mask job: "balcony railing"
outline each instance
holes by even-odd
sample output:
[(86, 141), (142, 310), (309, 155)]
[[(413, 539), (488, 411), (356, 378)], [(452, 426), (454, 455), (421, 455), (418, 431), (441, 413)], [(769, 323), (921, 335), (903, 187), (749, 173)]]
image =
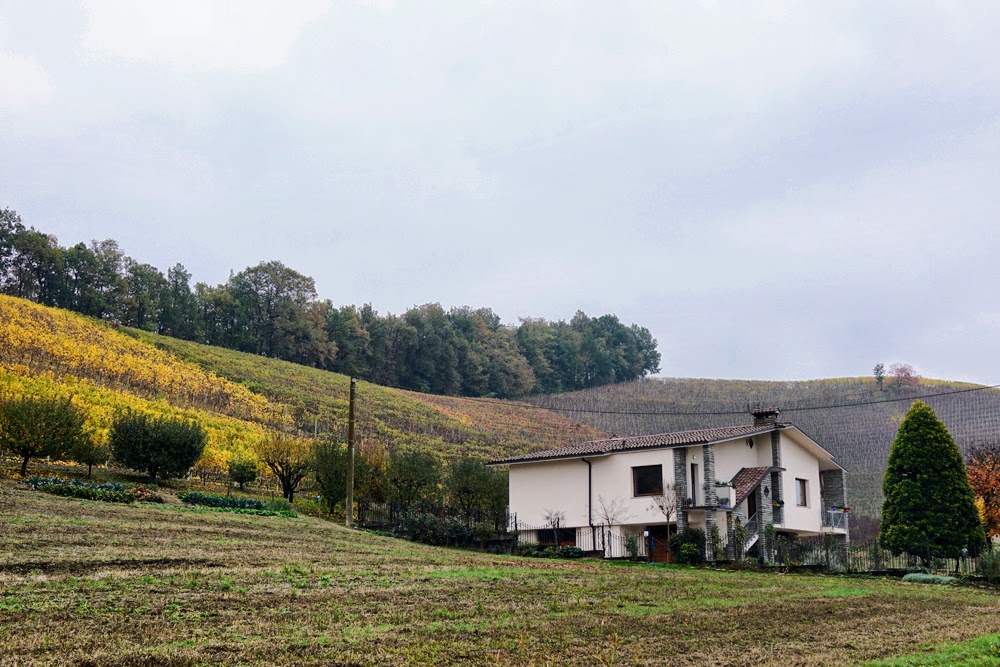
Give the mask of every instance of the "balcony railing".
[(840, 510), (829, 510), (823, 514), (823, 526), (833, 528), (846, 530), (848, 527), (847, 519), (849, 514)]

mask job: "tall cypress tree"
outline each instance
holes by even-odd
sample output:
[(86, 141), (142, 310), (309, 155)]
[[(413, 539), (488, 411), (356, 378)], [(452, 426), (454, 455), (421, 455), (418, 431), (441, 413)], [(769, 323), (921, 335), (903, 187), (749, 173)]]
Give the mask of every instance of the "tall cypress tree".
[(891, 449), (883, 483), (884, 501), (880, 537), (882, 544), (895, 552), (905, 551), (921, 557), (926, 564), (931, 557), (958, 557), (965, 546), (973, 556), (985, 545), (985, 533), (977, 511), (962, 456), (947, 429), (930, 407), (918, 400), (905, 415)]

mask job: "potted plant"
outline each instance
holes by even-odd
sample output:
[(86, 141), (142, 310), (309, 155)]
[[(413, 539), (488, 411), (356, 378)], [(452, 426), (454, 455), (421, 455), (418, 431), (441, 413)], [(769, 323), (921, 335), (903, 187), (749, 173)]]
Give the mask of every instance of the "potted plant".
[(681, 506), (686, 508), (694, 505), (694, 500), (690, 497), (688, 497), (684, 499)]
[(721, 507), (729, 507), (730, 502), (730, 498), (719, 498), (718, 502)]

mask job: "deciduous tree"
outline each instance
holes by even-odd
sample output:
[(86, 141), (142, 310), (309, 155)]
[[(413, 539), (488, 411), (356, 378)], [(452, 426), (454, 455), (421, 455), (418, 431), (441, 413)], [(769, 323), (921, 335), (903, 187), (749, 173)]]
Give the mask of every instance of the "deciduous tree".
[(266, 465), (281, 483), (283, 497), (290, 502), (294, 502), (294, 495), (301, 483), (313, 466), (315, 441), (311, 439), (273, 431), (270, 436), (256, 446), (256, 452), (261, 462)]
[(228, 470), (230, 479), (234, 482), (238, 484), (240, 490), (244, 490), (246, 484), (254, 482), (258, 476), (258, 462), (254, 459), (243, 457), (236, 457), (228, 462)]
[(69, 452), (70, 456), (73, 461), (82, 465), (86, 465), (88, 469), (87, 479), (91, 479), (93, 466), (106, 463), (111, 457), (110, 448), (106, 442), (90, 434), (86, 434), (82, 439), (78, 440)]
[(62, 457), (87, 438), (84, 428), (84, 415), (67, 399), (55, 399), (24, 397), (7, 399), (0, 402), (0, 449), (14, 452), (22, 459), (21, 474), (25, 476), (29, 459), (39, 457)]
[(435, 495), (440, 479), (440, 465), (437, 458), (433, 453), (425, 451), (405, 451), (403, 452), (394, 452), (390, 458), (389, 471), (388, 475), (390, 484), (394, 490), (394, 496), (402, 505), (407, 506), (431, 496)]
[(878, 387), (880, 391), (884, 389), (885, 369), (885, 365), (880, 362), (874, 366), (873, 373), (875, 379)]
[(894, 363), (889, 368), (889, 375), (893, 384), (896, 388), (917, 386), (919, 384), (920, 378), (911, 365), (902, 363)]
[(157, 483), (158, 477), (184, 476), (203, 453), (208, 435), (201, 425), (194, 421), (163, 416), (158, 417), (145, 413), (126, 411), (115, 416), (109, 433), (108, 440), (114, 458), (123, 465), (133, 469), (148, 472), (151, 483)]
[(966, 465), (969, 482), (975, 495), (982, 504), (982, 518), (987, 535), (991, 537), (1000, 535), (1000, 443), (995, 442), (988, 444), (974, 447), (969, 450), (966, 461)]

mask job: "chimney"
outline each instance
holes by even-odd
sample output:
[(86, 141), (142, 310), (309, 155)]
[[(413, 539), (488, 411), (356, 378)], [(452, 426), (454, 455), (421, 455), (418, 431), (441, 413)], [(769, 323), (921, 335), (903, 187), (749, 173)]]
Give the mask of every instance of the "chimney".
[(776, 424), (780, 410), (774, 406), (769, 408), (757, 408), (751, 411), (754, 426), (763, 426)]

